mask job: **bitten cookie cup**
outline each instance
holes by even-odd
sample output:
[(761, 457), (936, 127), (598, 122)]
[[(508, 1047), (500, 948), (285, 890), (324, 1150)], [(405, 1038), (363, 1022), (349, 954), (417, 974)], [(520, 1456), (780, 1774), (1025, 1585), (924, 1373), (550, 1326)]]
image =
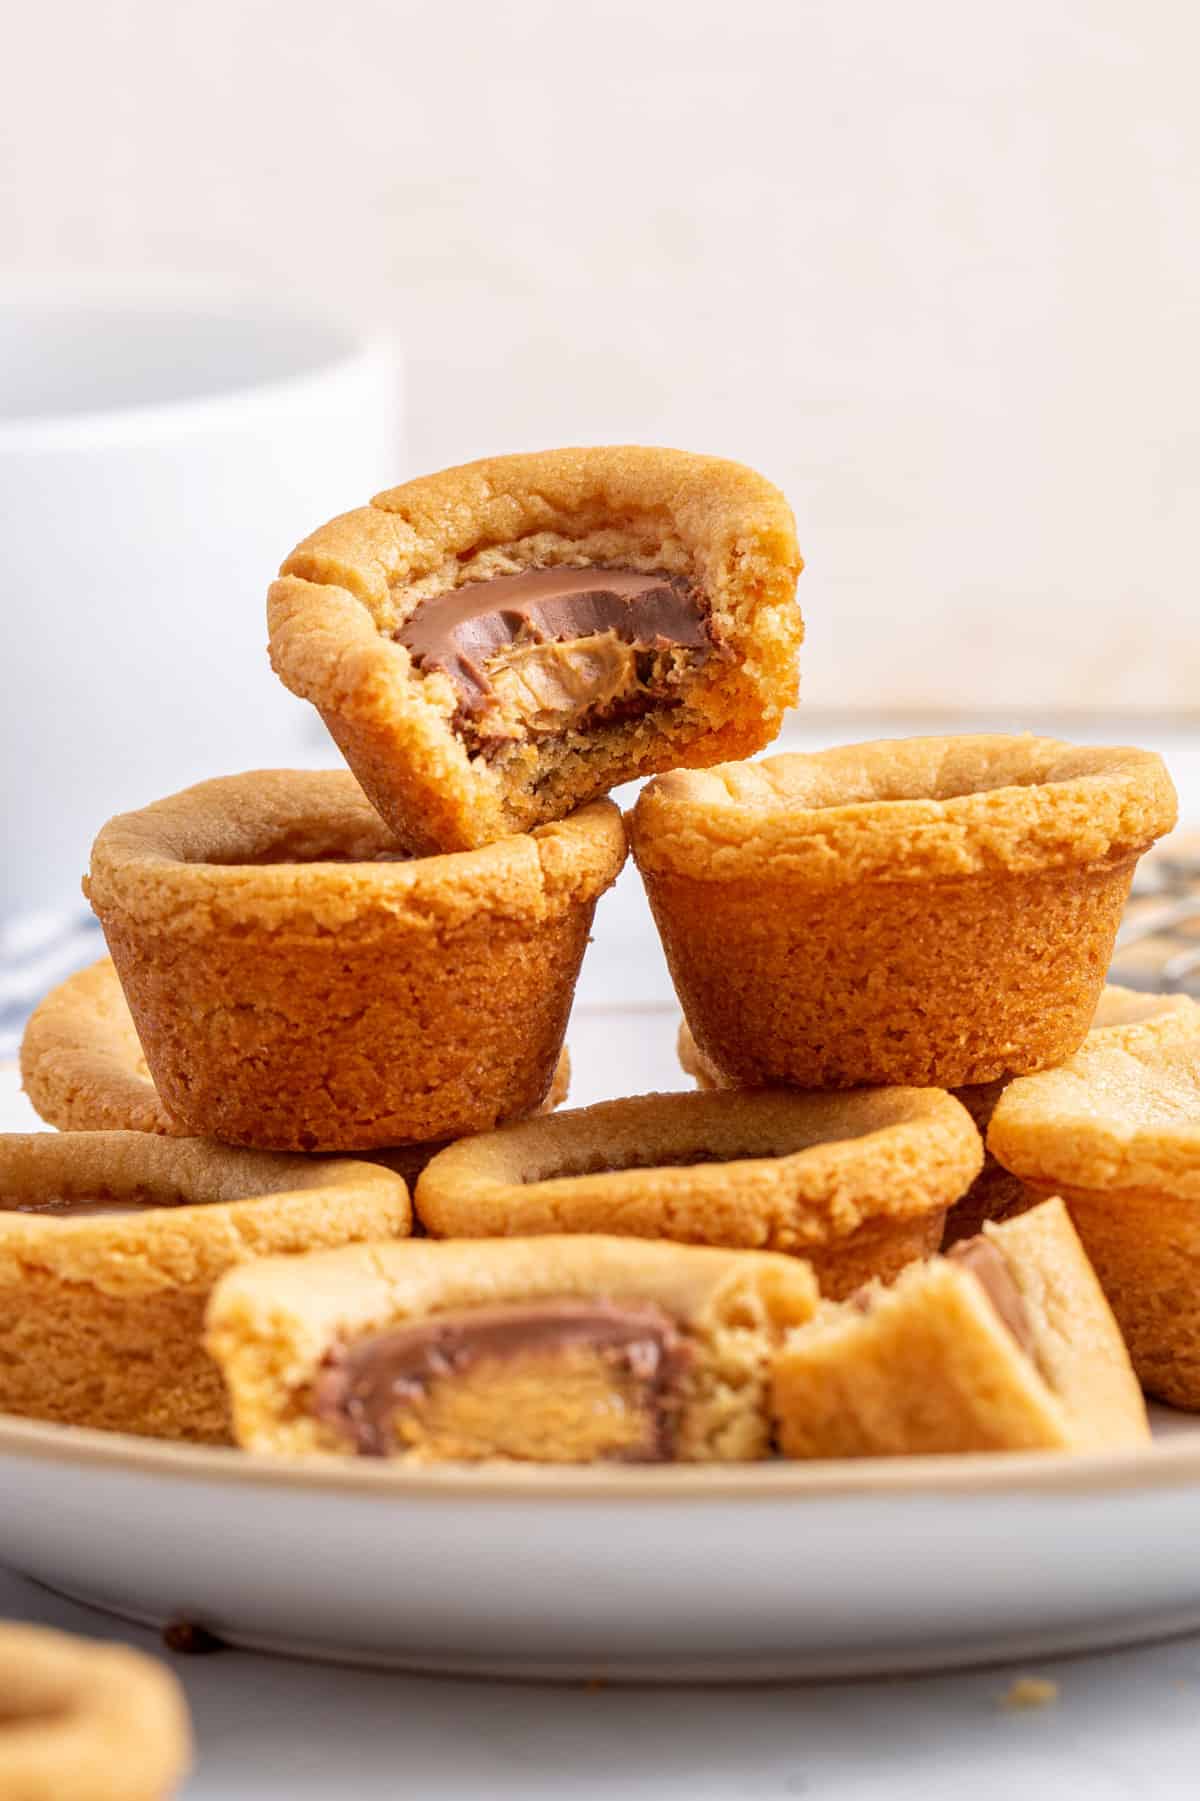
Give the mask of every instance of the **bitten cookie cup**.
[(467, 849), (557, 818), (637, 775), (748, 754), (771, 740), (797, 691), (796, 654), (803, 632), (794, 596), (801, 565), (790, 508), (776, 489), (753, 471), (723, 460), (646, 447), (563, 450), (488, 459), (409, 482), (322, 527), (291, 553), (270, 593), (268, 611), (272, 665), (290, 690), (314, 703), (363, 787), (400, 841), (417, 853)]
[(7, 1801), (169, 1801), (190, 1768), (192, 1747), (188, 1713), (179, 1683), (163, 1664), (123, 1646), (99, 1644), (59, 1632), (0, 1622), (0, 1795)]
[(882, 742), (656, 778), (643, 792), (631, 817), (631, 838), (681, 1003), (700, 1052), (745, 1086), (791, 1083), (809, 1089), (908, 1083), (956, 1088), (1051, 1065), (1078, 1047), (1094, 1011), (1137, 856), (1175, 820), (1175, 793), (1159, 757), (1134, 749), (1084, 749), (1033, 737), (975, 737)]
[(993, 1115), (988, 1138), (994, 1156), (1033, 1192), (1061, 1194), (1117, 1317), (1142, 1384), (1153, 1395), (1185, 1410), (1200, 1411), (1200, 1026), (1200, 1007), (1089, 1036), (1082, 1048), (1057, 1069), (1011, 1083)]
[(793, 1459), (1016, 1450), (1095, 1451), (1142, 1445), (1149, 1436), (1144, 1404), (1119, 1331), (1061, 1201), (1053, 1200), (958, 1245), (949, 1254), (905, 1271), (890, 1289), (875, 1284), (794, 1334), (776, 1363), (773, 1396), (780, 1449)]
[[(71, 976), (49, 993), (31, 1015), (22, 1038), (20, 1060), (24, 1090), (42, 1119), (62, 1131), (132, 1130), (181, 1137), (189, 1135), (187, 1126), (169, 1116), (154, 1086), (112, 959), (104, 958)], [(411, 1185), (432, 1156), (445, 1147), (445, 1139), (364, 1153), (369, 1161), (385, 1162)], [(566, 1100), (570, 1082), (570, 1058), (565, 1046), (557, 1063), (543, 1110), (552, 1111)]]
[(220, 778), (108, 823), (95, 842), (87, 891), (102, 924), (157, 1094), (169, 1121), (237, 1145), (293, 1151), (364, 1150), (448, 1139), (538, 1110), (551, 1089), (596, 901), (622, 868), (626, 843), (618, 809), (598, 801), (564, 821), (468, 853), (412, 860), (399, 850), (348, 772), (281, 772)]
[(773, 1091), (646, 1095), (575, 1110), (461, 1141), (430, 1161), (416, 1186), (416, 1211), (429, 1234), (443, 1239), (595, 1232), (781, 1252), (808, 1259), (825, 1294), (845, 1295), (873, 1276), (888, 1277), (939, 1247), (947, 1208), (964, 1192), (982, 1166), (982, 1143), (964, 1108), (938, 1090), (894, 1090), (830, 1095)]
[(771, 1447), (767, 1399), (771, 1361), (788, 1329), (812, 1317), (817, 1291), (811, 1270), (798, 1259), (598, 1237), (548, 1237), (536, 1241), (392, 1245), (296, 1259), (272, 1259), (235, 1273), (218, 1287), (210, 1304), (208, 1344), (229, 1385), (238, 1441), (253, 1452), (344, 1452), (418, 1462), (501, 1460), (554, 1463), (739, 1461), (764, 1457)]
[(409, 1193), (400, 1178), (378, 1166), (344, 1160), (255, 1155), (202, 1141), (170, 1139), (146, 1133), (0, 1135), (0, 1411), (63, 1423), (181, 1439), (228, 1442), (228, 1405), (218, 1372), (203, 1350), (203, 1314), (213, 1283), (230, 1268), (257, 1256), (394, 1238), (411, 1232)]

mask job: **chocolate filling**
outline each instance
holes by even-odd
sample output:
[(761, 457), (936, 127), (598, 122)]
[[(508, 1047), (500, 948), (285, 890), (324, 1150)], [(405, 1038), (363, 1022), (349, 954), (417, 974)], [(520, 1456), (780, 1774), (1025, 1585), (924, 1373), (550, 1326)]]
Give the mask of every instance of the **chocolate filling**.
[(532, 1351), (555, 1352), (583, 1346), (634, 1377), (643, 1387), (647, 1437), (641, 1450), (618, 1454), (621, 1461), (668, 1461), (672, 1456), (680, 1380), (690, 1354), (675, 1322), (660, 1307), (595, 1300), (558, 1299), (544, 1302), (483, 1307), (434, 1316), (359, 1339), (330, 1351), (314, 1385), (313, 1410), (318, 1418), (352, 1439), (359, 1455), (386, 1456), (394, 1447), (393, 1421), (398, 1412), (418, 1405), (433, 1382), (464, 1375), (478, 1362), (511, 1358)]
[(985, 1236), (977, 1235), (958, 1242), (946, 1253), (947, 1259), (966, 1269), (979, 1283), (997, 1315), (1024, 1354), (1033, 1360), (1036, 1348), (1031, 1319), (1026, 1305), (1003, 1256)]
[(58, 1200), (42, 1202), (0, 1202), (0, 1210), (44, 1217), (73, 1218), (96, 1216), (115, 1216), (161, 1210), (172, 1203), (158, 1201)]
[(703, 596), (689, 580), (677, 575), (628, 569), (558, 567), (531, 569), (465, 585), (425, 600), (395, 634), (422, 672), (441, 671), (451, 679), (458, 697), (457, 726), (486, 739), (625, 719), (676, 699), (681, 673), (698, 665), (713, 650), (714, 640)]

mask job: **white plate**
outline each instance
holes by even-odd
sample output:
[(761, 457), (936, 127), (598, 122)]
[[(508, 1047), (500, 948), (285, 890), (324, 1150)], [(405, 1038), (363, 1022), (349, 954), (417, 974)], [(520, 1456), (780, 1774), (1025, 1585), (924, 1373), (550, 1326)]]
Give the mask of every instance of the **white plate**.
[[(0, 1561), (91, 1603), (145, 1622), (192, 1619), (245, 1647), (431, 1670), (546, 1678), (741, 1680), (909, 1671), (1100, 1647), (1200, 1628), (1200, 1423), (1162, 1411), (1152, 1451), (1115, 1457), (1005, 1456), (721, 1468), (395, 1471), (350, 1460), (304, 1465), (0, 1418)], [(579, 1100), (626, 1088), (683, 1085), (671, 1057), (674, 1016), (654, 1011), (576, 1016), (571, 1033)], [(0, 1128), (29, 1129), (13, 1071), (0, 1072)]]

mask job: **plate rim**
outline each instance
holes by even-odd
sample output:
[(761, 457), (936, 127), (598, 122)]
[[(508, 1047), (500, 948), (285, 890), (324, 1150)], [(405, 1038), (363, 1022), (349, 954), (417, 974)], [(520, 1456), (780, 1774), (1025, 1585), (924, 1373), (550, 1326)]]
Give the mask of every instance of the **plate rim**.
[(254, 1454), (231, 1447), (196, 1445), (0, 1415), (0, 1459), (108, 1470), (175, 1481), (201, 1481), (318, 1494), (348, 1494), (360, 1500), (458, 1502), (534, 1501), (662, 1504), (799, 1502), (883, 1496), (950, 1499), (965, 1495), (1045, 1494), (1094, 1497), (1200, 1486), (1200, 1421), (1195, 1435), (1150, 1446), (1149, 1450), (1100, 1453), (1026, 1452), (709, 1465), (625, 1466), (482, 1465), (402, 1466), (328, 1453), (310, 1458)]

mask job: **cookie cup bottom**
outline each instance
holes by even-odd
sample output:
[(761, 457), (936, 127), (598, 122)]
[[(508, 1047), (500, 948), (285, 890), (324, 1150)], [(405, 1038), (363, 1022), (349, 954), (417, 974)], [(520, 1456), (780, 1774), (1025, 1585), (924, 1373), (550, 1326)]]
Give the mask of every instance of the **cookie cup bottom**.
[(678, 995), (698, 1048), (733, 1079), (747, 1086), (787, 1083), (811, 1089), (915, 1083), (957, 1088), (1055, 1064), (1079, 1046), (1092, 1019), (1137, 859), (1062, 869), (920, 882), (865, 881), (858, 885), (823, 887), (781, 879), (714, 881), (644, 869), (644, 879)]
[[(45, 997), (26, 1024), (20, 1051), (22, 1083), (29, 1100), (44, 1121), (61, 1131), (137, 1130), (172, 1137), (190, 1136), (186, 1127), (169, 1116), (153, 1085), (112, 960), (104, 958), (72, 975)], [(446, 1146), (446, 1139), (374, 1149), (362, 1157), (392, 1169), (412, 1186), (428, 1161)], [(542, 1111), (553, 1111), (567, 1099), (571, 1069), (568, 1047), (563, 1046)]]

